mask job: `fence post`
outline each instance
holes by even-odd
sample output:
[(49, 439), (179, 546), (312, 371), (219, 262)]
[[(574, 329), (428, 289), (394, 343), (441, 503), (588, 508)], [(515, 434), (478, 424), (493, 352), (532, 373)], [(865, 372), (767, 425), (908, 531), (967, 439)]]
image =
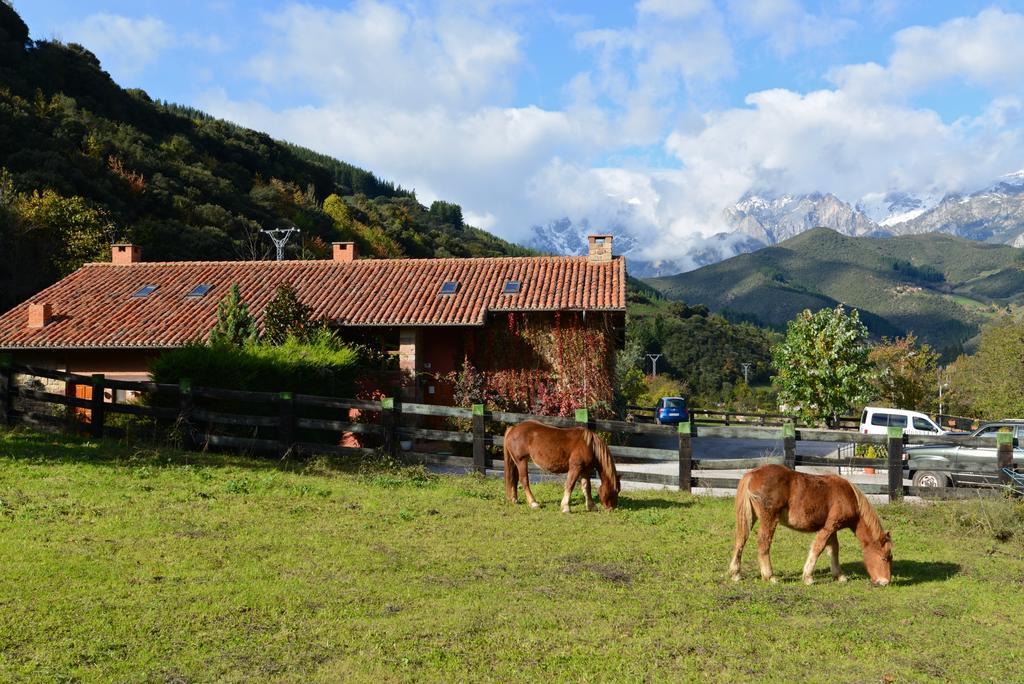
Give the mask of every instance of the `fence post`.
[(902, 499), (903, 495), (903, 472), (902, 463), (903, 441), (903, 429), (899, 427), (887, 427), (888, 435), (887, 445), (888, 457), (888, 496), (890, 502)]
[(383, 447), (385, 452), (393, 458), (397, 459), (398, 455), (398, 446), (397, 423), (395, 409), (395, 399), (392, 397), (385, 397), (380, 400), (381, 406), (381, 424), (383, 432)]
[(78, 383), (73, 380), (65, 380), (65, 397), (69, 400), (65, 405), (65, 430), (70, 433), (77, 434), (79, 427), (76, 414), (76, 406), (72, 403), (77, 397), (77, 387)]
[(783, 423), (782, 430), (782, 434), (784, 453), (784, 464), (787, 468), (796, 470), (796, 438), (795, 425), (788, 421)]
[(13, 365), (13, 358), (11, 354), (0, 354), (0, 425), (12, 425), (14, 416), (13, 413), (13, 393), (14, 387), (12, 363)]
[(105, 378), (104, 374), (92, 374), (92, 381), (91, 399), (90, 416), (90, 432), (92, 437), (98, 439), (102, 438), (104, 434), (105, 413), (104, 398)]
[(473, 461), (473, 468), (475, 472), (482, 474), (486, 472), (487, 464), (487, 455), (485, 443), (486, 432), (485, 431), (485, 404), (472, 404)]
[(1013, 434), (1009, 432), (996, 432), (997, 456), (997, 464), (999, 479), (1001, 484), (1007, 485), (1011, 483), (1011, 479), (1009, 475), (1002, 470), (1012, 466), (1013, 454)]
[(278, 436), (282, 457), (286, 456), (292, 448), (295, 442), (295, 420), (294, 397), (292, 392), (280, 392), (278, 396), (279, 402), (279, 425)]
[(194, 439), (191, 418), (193, 406), (193, 398), (191, 380), (187, 378), (181, 378), (179, 381), (179, 412), (178, 425), (181, 430), (181, 436), (182, 448), (186, 450), (194, 450), (196, 445)]
[(678, 442), (678, 487), (679, 491), (692, 492), (692, 438), (691, 423), (687, 421), (677, 424)]

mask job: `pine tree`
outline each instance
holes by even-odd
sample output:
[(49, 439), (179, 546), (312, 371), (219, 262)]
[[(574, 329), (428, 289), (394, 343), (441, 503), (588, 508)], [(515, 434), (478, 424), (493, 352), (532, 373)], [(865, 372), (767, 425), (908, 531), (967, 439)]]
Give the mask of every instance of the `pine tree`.
[(238, 346), (258, 340), (258, 332), (256, 324), (240, 294), (238, 284), (232, 284), (230, 290), (218, 304), (217, 321), (209, 336), (210, 345), (221, 344), (226, 344)]
[(289, 283), (280, 283), (277, 288), (274, 296), (267, 306), (264, 313), (264, 331), (263, 338), (264, 342), (274, 345), (280, 345), (291, 335), (302, 341), (307, 340), (315, 327), (312, 317), (311, 309), (300, 301), (294, 287)]

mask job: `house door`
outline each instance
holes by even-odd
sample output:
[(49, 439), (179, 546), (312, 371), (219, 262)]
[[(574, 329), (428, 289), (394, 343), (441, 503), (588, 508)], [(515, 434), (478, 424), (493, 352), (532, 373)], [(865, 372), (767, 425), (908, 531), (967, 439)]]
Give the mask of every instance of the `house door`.
[[(75, 397), (79, 399), (92, 400), (92, 385), (76, 384), (74, 386)], [(78, 421), (85, 423), (91, 423), (91, 410), (79, 407), (73, 407), (72, 413)]]

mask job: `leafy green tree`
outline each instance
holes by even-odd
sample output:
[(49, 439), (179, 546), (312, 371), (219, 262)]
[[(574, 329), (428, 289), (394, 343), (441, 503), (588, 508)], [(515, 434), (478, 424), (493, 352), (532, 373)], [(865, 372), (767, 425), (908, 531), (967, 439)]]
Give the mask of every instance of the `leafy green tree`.
[(208, 338), (211, 345), (223, 345), (240, 346), (258, 341), (258, 331), (255, 321), (251, 315), (246, 304), (242, 298), (237, 284), (232, 284), (229, 291), (219, 303), (217, 313), (217, 321)]
[(50, 189), (19, 196), (15, 204), (24, 232), (53, 247), (51, 257), (61, 276), (71, 273), (86, 262), (99, 260), (108, 253), (114, 237), (114, 227), (105, 212), (91, 207), (85, 199), (76, 196), (64, 197)]
[(616, 355), (613, 389), (615, 408), (619, 415), (625, 415), (627, 406), (637, 404), (646, 390), (646, 384), (642, 366), (644, 358), (643, 349), (636, 340), (630, 340)]
[(815, 313), (805, 310), (788, 324), (785, 340), (772, 348), (773, 363), (777, 372), (774, 380), (779, 389), (779, 401), (798, 412), (804, 420), (835, 426), (839, 417), (866, 401), (870, 395), (871, 365), (868, 358), (867, 329), (860, 321), (858, 313), (855, 309), (848, 315), (840, 304), (834, 309), (823, 309)]
[(875, 368), (873, 385), (876, 399), (887, 406), (913, 410), (930, 410), (937, 402), (937, 366), (939, 355), (926, 344), (918, 346), (916, 337), (912, 334), (890, 341), (884, 337), (882, 343), (870, 351), (869, 358)]
[(294, 287), (289, 283), (280, 283), (276, 289), (274, 296), (268, 304), (264, 312), (264, 319), (263, 342), (274, 345), (283, 344), (290, 335), (300, 341), (306, 341), (316, 327), (310, 308), (301, 302)]
[(1024, 375), (1024, 324), (1012, 317), (1007, 316), (983, 328), (976, 353), (971, 356), (961, 356), (950, 367), (948, 400), (951, 410), (960, 414), (986, 419), (996, 419), (1014, 417), (1024, 417), (1024, 395), (1021, 391), (1021, 379)]

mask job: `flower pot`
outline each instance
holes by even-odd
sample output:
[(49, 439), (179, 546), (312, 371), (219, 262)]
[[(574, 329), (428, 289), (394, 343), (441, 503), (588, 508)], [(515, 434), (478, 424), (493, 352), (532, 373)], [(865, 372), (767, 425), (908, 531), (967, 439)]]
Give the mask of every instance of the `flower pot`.
[(864, 474), (870, 475), (874, 475), (875, 473), (875, 468), (873, 467), (866, 467), (862, 470), (864, 470)]

